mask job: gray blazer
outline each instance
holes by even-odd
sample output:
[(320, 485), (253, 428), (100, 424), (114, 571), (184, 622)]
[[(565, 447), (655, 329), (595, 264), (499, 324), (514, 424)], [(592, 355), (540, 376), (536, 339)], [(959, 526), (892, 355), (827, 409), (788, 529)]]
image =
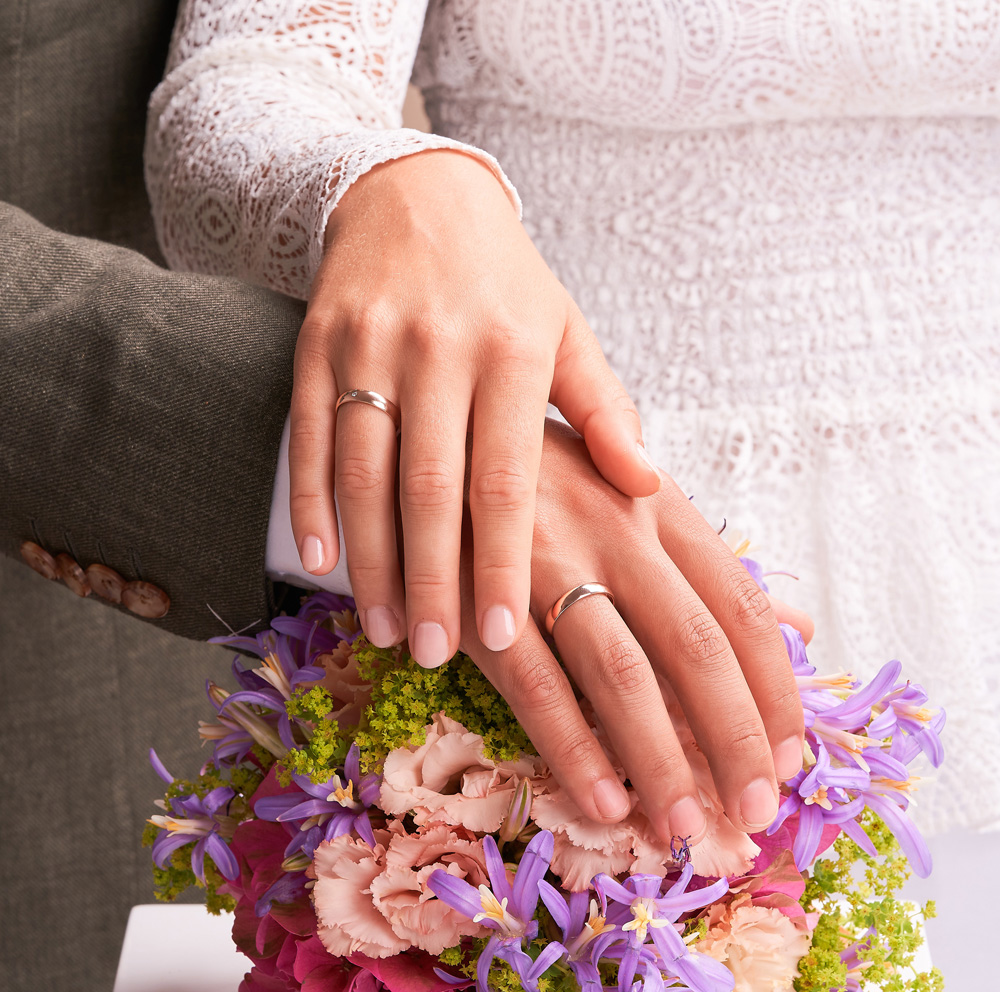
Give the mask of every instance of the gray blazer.
[[(188, 771), (200, 765), (196, 719), (206, 716), (203, 679), (225, 675), (229, 653), (168, 632), (201, 639), (224, 632), (208, 605), (236, 629), (266, 621), (281, 605), (281, 594), (264, 577), (264, 544), (278, 443), (290, 396), (292, 354), (303, 305), (232, 280), (169, 273), (159, 266), (142, 178), (141, 154), (146, 100), (162, 71), (177, 0), (5, 0), (0, 5), (0, 292), (0, 548), (9, 558), (0, 557), (0, 987), (6, 991), (110, 989), (129, 906), (151, 899), (149, 854), (138, 846), (142, 825), (161, 786), (147, 767), (145, 751), (154, 744), (169, 768)], [(25, 540), (68, 556), (83, 568), (95, 562), (164, 590), (172, 601), (167, 616), (148, 624), (34, 573), (18, 555)]]

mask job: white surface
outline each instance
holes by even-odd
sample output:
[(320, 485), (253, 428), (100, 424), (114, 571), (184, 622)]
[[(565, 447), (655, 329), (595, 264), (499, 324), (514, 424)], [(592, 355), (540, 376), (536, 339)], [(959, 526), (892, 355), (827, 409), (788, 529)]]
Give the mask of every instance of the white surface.
[(208, 914), (203, 905), (135, 905), (130, 914), (113, 992), (236, 992), (244, 975), (251, 967), (250, 961), (236, 950), (231, 938), (232, 916), (227, 914), (217, 917)]

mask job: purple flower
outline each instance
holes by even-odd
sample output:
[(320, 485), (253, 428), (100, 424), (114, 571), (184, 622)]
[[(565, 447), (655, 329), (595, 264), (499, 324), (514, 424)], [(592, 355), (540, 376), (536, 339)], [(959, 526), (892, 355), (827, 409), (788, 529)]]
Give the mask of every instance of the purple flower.
[(274, 902), (285, 904), (292, 904), (307, 890), (308, 880), (304, 871), (298, 872), (287, 872), (277, 879), (262, 895), (255, 904), (255, 914), (259, 919), (267, 916), (271, 911)]
[[(190, 843), (195, 842), (191, 857), (191, 866), (197, 878), (204, 884), (204, 861), (206, 854), (210, 856), (222, 875), (231, 881), (239, 876), (239, 869), (236, 859), (219, 833), (220, 825), (216, 818), (217, 811), (226, 805), (235, 795), (231, 788), (219, 786), (202, 797), (193, 794), (171, 798), (167, 815), (154, 815), (147, 821), (161, 829), (153, 845), (152, 856), (155, 864), (164, 869), (174, 851)], [(153, 749), (150, 749), (150, 760), (158, 774), (170, 785), (174, 779), (165, 768)], [(161, 804), (166, 811), (168, 806)]]
[(855, 767), (833, 767), (827, 749), (819, 746), (816, 760), (811, 769), (804, 769), (788, 782), (789, 794), (782, 800), (776, 819), (767, 830), (768, 836), (773, 835), (790, 815), (799, 812), (799, 827), (793, 845), (793, 854), (797, 869), (804, 870), (815, 858), (825, 824), (835, 823), (860, 842), (864, 849), (874, 854), (874, 847), (854, 819), (865, 809), (863, 800), (850, 796), (848, 789), (865, 789), (870, 781), (868, 772)]
[[(768, 593), (769, 589), (764, 580), (764, 572), (762, 566), (754, 560), (747, 557), (738, 556), (740, 561), (749, 573), (755, 582), (763, 592)], [(748, 547), (748, 543), (745, 541), (739, 550)]]
[(897, 686), (872, 708), (874, 717), (867, 730), (870, 736), (883, 738), (905, 734), (911, 736), (935, 767), (939, 767), (945, 755), (939, 734), (945, 723), (945, 714), (943, 710), (933, 710), (926, 707), (928, 697), (922, 686), (907, 681)]
[(298, 823), (299, 829), (284, 851), (287, 858), (301, 849), (310, 859), (319, 843), (354, 831), (374, 849), (375, 841), (367, 810), (376, 803), (379, 795), (379, 778), (376, 774), (360, 775), (360, 750), (357, 744), (352, 744), (345, 761), (343, 781), (336, 772), (323, 782), (315, 783), (307, 776), (295, 774), (292, 779), (301, 791), (261, 798), (254, 805), (255, 814), (261, 819), (287, 824)]
[(566, 895), (544, 880), (539, 882), (540, 897), (562, 933), (562, 940), (549, 942), (538, 957), (529, 974), (529, 979), (535, 981), (560, 958), (565, 956), (569, 967), (583, 992), (596, 992), (603, 989), (602, 980), (595, 959), (599, 959), (601, 950), (606, 947), (617, 928), (607, 923), (605, 913), (599, 909), (597, 900), (591, 897), (589, 892), (574, 892)]
[[(213, 759), (219, 768), (230, 762), (240, 763), (255, 743), (278, 758), (282, 758), (294, 744), (289, 735), (283, 732), (279, 716), (256, 712), (249, 704), (236, 698), (244, 693), (231, 694), (209, 679), (206, 683), (206, 693), (217, 713), (217, 723), (211, 725), (201, 721), (199, 730), (203, 739), (216, 741)], [(280, 715), (284, 715), (283, 704)]]
[(478, 889), (438, 868), (428, 877), (428, 886), (436, 896), (453, 908), (494, 931), (480, 955), (477, 964), (477, 992), (489, 992), (488, 977), (493, 960), (498, 957), (507, 962), (517, 973), (525, 990), (533, 992), (537, 991), (537, 976), (532, 976), (535, 962), (525, 953), (523, 942), (537, 936), (538, 924), (533, 918), (539, 897), (539, 885), (549, 867), (554, 849), (553, 835), (548, 831), (541, 831), (528, 843), (511, 883), (494, 839), (488, 835), (482, 839), (490, 886), (482, 885)]
[(734, 988), (733, 974), (717, 961), (689, 949), (673, 925), (683, 913), (709, 905), (729, 892), (729, 881), (724, 878), (693, 892), (686, 891), (693, 875), (693, 868), (689, 863), (682, 870), (678, 879), (661, 895), (662, 880), (656, 875), (636, 874), (619, 883), (605, 873), (594, 877), (593, 885), (603, 900), (611, 900), (619, 905), (608, 910), (608, 920), (616, 924), (627, 943), (619, 967), (619, 991), (631, 989), (633, 979), (642, 961), (644, 945), (650, 937), (659, 955), (661, 968), (673, 979), (680, 979), (696, 992), (728, 992)]

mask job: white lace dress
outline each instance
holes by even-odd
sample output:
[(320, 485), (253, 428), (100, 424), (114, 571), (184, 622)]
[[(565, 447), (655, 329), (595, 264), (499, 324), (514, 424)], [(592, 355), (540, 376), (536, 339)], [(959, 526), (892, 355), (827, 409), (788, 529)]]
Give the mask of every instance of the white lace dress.
[[(544, 257), (577, 300), (640, 409), (648, 447), (715, 523), (727, 518), (753, 539), (761, 560), (802, 580), (774, 579), (774, 590), (812, 612), (819, 632), (811, 655), (826, 667), (849, 666), (867, 674), (895, 656), (949, 710), (948, 761), (915, 813), (927, 829), (1000, 822), (1000, 157), (1000, 4), (993, 0), (430, 0), (302, 0), (190, 0), (182, 5), (165, 80), (152, 98), (147, 149), (148, 184), (163, 250), (173, 267), (238, 275), (304, 298), (319, 262), (326, 219), (349, 184), (376, 163), (429, 147), (455, 146), (496, 158), (523, 202), (524, 221)], [(400, 128), (400, 111), (413, 59), (437, 137)]]

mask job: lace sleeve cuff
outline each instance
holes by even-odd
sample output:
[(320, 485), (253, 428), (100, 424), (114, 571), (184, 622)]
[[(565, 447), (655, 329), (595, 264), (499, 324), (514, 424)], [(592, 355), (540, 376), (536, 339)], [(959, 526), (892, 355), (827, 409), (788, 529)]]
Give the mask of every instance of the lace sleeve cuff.
[(404, 128), (366, 94), (364, 81), (338, 77), (336, 88), (314, 67), (241, 40), (239, 45), (214, 46), (187, 59), (170, 72), (151, 97), (146, 140), (146, 179), (161, 248), (171, 268), (236, 276), (298, 298), (306, 298), (322, 257), (326, 222), (342, 196), (357, 179), (378, 164), (427, 149), (454, 149), (478, 158), (494, 172), (520, 214), (520, 199), (495, 158), (483, 151), (448, 138)]

